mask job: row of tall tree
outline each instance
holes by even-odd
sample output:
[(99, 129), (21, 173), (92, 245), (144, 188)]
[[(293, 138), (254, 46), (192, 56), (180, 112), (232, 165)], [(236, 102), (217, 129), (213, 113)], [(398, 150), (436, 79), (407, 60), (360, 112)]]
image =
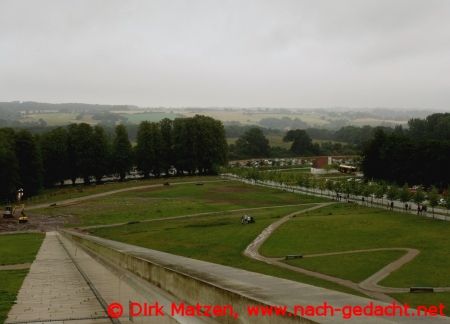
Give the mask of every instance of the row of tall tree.
[(384, 180), (402, 185), (403, 183), (418, 184), (428, 186), (436, 186), (440, 188), (447, 188), (450, 182), (450, 113), (444, 114), (433, 114), (424, 119), (414, 119), (410, 120), (408, 129), (397, 128), (393, 133), (386, 133), (382, 130), (376, 131), (374, 138), (367, 143), (363, 150), (362, 170), (367, 179)]
[(224, 129), (222, 123), (210, 117), (196, 115), (191, 118), (181, 118), (173, 120), (165, 119), (158, 123), (144, 122), (140, 124), (137, 132), (136, 145), (132, 145), (128, 135), (127, 128), (123, 125), (116, 126), (113, 136), (108, 135), (102, 126), (94, 126), (84, 123), (55, 128), (37, 135), (32, 134), (26, 130), (14, 130), (10, 128), (0, 128), (0, 200), (12, 199), (19, 188), (23, 188), (26, 196), (34, 195), (44, 187), (51, 187), (70, 179), (74, 184), (77, 178), (83, 178), (86, 184), (93, 179), (99, 183), (105, 175), (116, 175), (123, 181), (134, 166), (144, 177), (166, 175), (173, 171), (179, 174), (211, 174), (216, 172), (219, 167), (227, 162), (227, 148)]
[(444, 200), (443, 206), (450, 210), (450, 194), (440, 196), (436, 187), (431, 187), (426, 191), (420, 187), (412, 191), (406, 183), (400, 187), (394, 184), (389, 184), (383, 181), (377, 182), (366, 181), (366, 182), (354, 179), (350, 181), (334, 181), (330, 179), (315, 177), (306, 173), (291, 172), (287, 171), (283, 172), (273, 171), (269, 172), (265, 171), (261, 171), (253, 168), (230, 168), (228, 172), (250, 180), (258, 181), (268, 181), (288, 185), (294, 185), (316, 190), (323, 194), (331, 194), (345, 198), (352, 196), (352, 199), (359, 199), (364, 198), (365, 203), (370, 204), (375, 198), (389, 202), (398, 200), (406, 204), (412, 202), (422, 206), (425, 202), (433, 209), (438, 206), (441, 196)]

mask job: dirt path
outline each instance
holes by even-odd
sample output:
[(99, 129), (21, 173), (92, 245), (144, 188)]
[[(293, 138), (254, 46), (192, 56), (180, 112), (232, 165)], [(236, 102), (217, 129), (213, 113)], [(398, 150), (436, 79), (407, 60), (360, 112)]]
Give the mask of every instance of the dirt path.
[[(250, 243), (244, 251), (244, 255), (257, 260), (311, 276), (339, 284), (360, 292), (370, 297), (391, 303), (394, 299), (386, 294), (391, 293), (406, 293), (410, 292), (410, 288), (383, 287), (377, 284), (382, 280), (401, 267), (415, 258), (421, 251), (411, 248), (387, 248), (365, 249), (346, 251), (304, 255), (305, 258), (367, 252), (400, 250), (407, 252), (396, 260), (390, 263), (365, 280), (359, 283), (352, 282), (352, 281), (336, 277), (294, 266), (288, 264), (283, 262), (283, 258), (271, 258), (262, 256), (259, 252), (259, 249), (262, 245), (279, 226), (283, 224), (296, 215), (327, 206), (333, 203), (323, 203), (307, 209), (290, 214), (273, 223), (263, 230), (254, 241)], [(438, 292), (450, 291), (450, 287), (435, 287), (433, 291)]]
[(0, 271), (5, 270), (18, 270), (29, 269), (31, 265), (31, 263), (23, 263), (21, 264), (4, 265), (0, 265)]
[[(302, 204), (293, 204), (272, 206), (260, 207), (245, 208), (228, 210), (222, 211), (206, 212), (190, 214), (177, 216), (157, 218), (137, 221), (136, 223), (143, 223), (159, 221), (166, 220), (170, 220), (190, 218), (205, 216), (214, 215), (225, 215), (237, 212), (253, 211), (257, 210), (282, 208), (289, 207), (293, 207), (309, 205), (316, 205), (319, 203), (306, 203)], [(80, 227), (77, 229), (86, 230), (100, 228), (104, 228), (120, 226), (126, 225), (131, 223), (135, 223), (135, 222), (124, 222), (120, 223), (117, 223), (101, 225), (95, 225)]]
[(262, 256), (259, 252), (259, 250), (262, 245), (277, 228), (289, 220), (293, 217), (303, 213), (324, 207), (331, 205), (332, 203), (322, 203), (313, 207), (289, 214), (283, 217), (277, 221), (271, 224), (262, 231), (254, 241), (249, 244), (243, 253), (250, 258), (274, 265), (284, 268), (328, 281), (333, 282), (360, 292), (371, 297), (384, 301), (391, 302), (393, 299), (385, 294), (373, 292), (360, 288), (358, 284), (344, 279), (331, 276), (294, 266), (281, 262), (279, 258), (270, 258)]

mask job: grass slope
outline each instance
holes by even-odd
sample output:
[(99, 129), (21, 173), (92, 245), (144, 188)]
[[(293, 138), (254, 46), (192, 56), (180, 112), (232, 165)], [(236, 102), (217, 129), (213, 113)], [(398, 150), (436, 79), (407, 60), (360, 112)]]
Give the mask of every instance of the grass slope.
[(31, 233), (29, 234), (22, 234), (0, 235), (0, 265), (6, 265), (24, 263), (32, 263), (39, 248), (45, 235), (38, 233)]
[(126, 192), (80, 203), (75, 205), (64, 207), (43, 209), (35, 212), (52, 216), (71, 215), (80, 221), (68, 225), (73, 226), (117, 223), (199, 213), (225, 211), (235, 209), (307, 203), (322, 201), (324, 199), (303, 195), (299, 195), (272, 189), (260, 188), (236, 182), (213, 182), (202, 185), (188, 184), (176, 185)]
[(160, 221), (144, 224), (134, 224), (111, 228), (93, 229), (92, 233), (99, 236), (188, 257), (231, 266), (265, 274), (297, 281), (341, 291), (355, 294), (359, 294), (350, 289), (325, 281), (250, 259), (242, 255), (244, 249), (263, 229), (278, 218), (294, 211), (303, 209), (310, 206), (290, 207), (256, 211), (249, 213), (256, 218), (256, 223), (248, 225), (240, 225), (240, 218), (243, 213), (235, 213), (231, 215), (220, 215), (188, 219)]
[(98, 185), (94, 183), (87, 185), (65, 186), (61, 188), (55, 188), (43, 190), (40, 194), (25, 201), (28, 207), (36, 204), (51, 203), (61, 200), (76, 198), (90, 195), (114, 190), (146, 185), (159, 184), (167, 182), (180, 182), (203, 181), (219, 180), (220, 178), (216, 176), (195, 176), (193, 177), (177, 177), (153, 179), (148, 179), (130, 180), (122, 182), (109, 182)]
[[(293, 253), (321, 253), (385, 247), (408, 247), (420, 249), (421, 253), (413, 260), (381, 281), (381, 285), (397, 287), (426, 286), (450, 286), (450, 223), (413, 215), (352, 205), (338, 204), (307, 213), (303, 216), (295, 218), (282, 226), (266, 241), (261, 250), (264, 255), (277, 256)], [(442, 303), (450, 307), (450, 293), (435, 293), (433, 294), (393, 294), (393, 297), (413, 305)], [(350, 269), (347, 262), (334, 262), (335, 269), (330, 270), (333, 263), (330, 257), (323, 257), (323, 262), (314, 265), (317, 271), (325, 272), (330, 271), (337, 274), (358, 278), (358, 272), (362, 272), (357, 266), (358, 256), (354, 260)], [(374, 258), (373, 262), (381, 261), (380, 257), (371, 253)], [(367, 274), (368, 269), (362, 269)]]
[[(36, 254), (39, 249), (45, 235), (38, 233), (33, 233), (31, 234), (22, 234), (0, 235), (0, 265), (16, 264), (21, 263), (32, 263)], [(8, 312), (16, 300), (16, 296), (28, 271), (29, 270), (0, 270), (0, 322), (3, 323), (6, 319)]]
[(356, 283), (360, 282), (372, 275), (383, 267), (401, 257), (405, 253), (401, 251), (375, 251), (377, 252), (357, 253), (328, 256), (321, 256), (309, 258), (298, 259), (287, 261), (289, 264), (311, 270), (337, 277), (350, 280)]
[(0, 322), (4, 323), (7, 317), (8, 312), (15, 302), (17, 293), (20, 288), (25, 277), (28, 271), (26, 270), (17, 270), (13, 271), (0, 271)]

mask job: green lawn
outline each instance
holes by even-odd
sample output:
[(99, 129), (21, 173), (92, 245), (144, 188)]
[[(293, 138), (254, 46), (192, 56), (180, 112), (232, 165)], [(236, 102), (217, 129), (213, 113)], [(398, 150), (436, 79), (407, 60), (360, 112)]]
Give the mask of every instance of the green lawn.
[(275, 206), (280, 205), (309, 203), (323, 201), (323, 199), (304, 195), (299, 195), (272, 189), (256, 187), (236, 182), (220, 182), (206, 183), (202, 185), (190, 184), (175, 185), (125, 192), (93, 200), (86, 201), (72, 206), (53, 208), (47, 208), (35, 211), (35, 213), (44, 214), (52, 216), (69, 215), (76, 218), (80, 222), (68, 224), (70, 226), (76, 226), (117, 223), (150, 219), (207, 212), (225, 211), (234, 209)]
[(31, 233), (29, 234), (22, 234), (0, 235), (0, 265), (4, 265), (24, 263), (29, 263), (33, 262), (36, 254), (39, 249), (45, 234), (35, 233)]
[(450, 268), (450, 223), (413, 215), (387, 211), (382, 209), (364, 207), (351, 204), (338, 204), (306, 213), (303, 217), (298, 217), (280, 227), (263, 245), (261, 251), (264, 255), (277, 256), (301, 252), (305, 254), (344, 251), (359, 249), (405, 247), (416, 248), (422, 252), (413, 260), (384, 280), (381, 284), (397, 287), (426, 286), (450, 286), (450, 272), (441, 270)]
[[(32, 263), (45, 235), (38, 233), (32, 233), (30, 234), (22, 234), (0, 235), (0, 265), (6, 265), (24, 263)], [(5, 321), (7, 314), (15, 301), (17, 292), (20, 288), (28, 270), (0, 270), (0, 322), (3, 323)]]
[(20, 288), (25, 277), (28, 271), (26, 270), (16, 270), (12, 271), (0, 271), (0, 321), (2, 324), (6, 320), (8, 312), (15, 302), (17, 293)]
[(145, 247), (193, 258), (231, 266), (319, 286), (350, 293), (360, 294), (350, 289), (332, 283), (250, 259), (242, 255), (244, 249), (263, 229), (278, 218), (294, 211), (303, 209), (310, 206), (303, 206), (299, 207), (288, 207), (254, 211), (250, 213), (256, 220), (255, 224), (240, 225), (240, 218), (243, 213), (236, 213), (229, 215), (218, 215), (188, 219), (159, 221), (148, 223), (133, 224), (109, 228), (94, 229), (91, 233), (95, 235)]
[(450, 293), (406, 293), (402, 294), (391, 294), (394, 298), (398, 300), (399, 302), (406, 303), (412, 307), (416, 307), (420, 305), (429, 306), (433, 305), (437, 306), (441, 303), (445, 305), (444, 313), (448, 316), (450, 315)]
[(131, 187), (148, 185), (165, 183), (166, 182), (179, 182), (202, 181), (220, 180), (220, 177), (214, 176), (196, 176), (192, 177), (173, 177), (169, 178), (147, 179), (131, 180), (123, 182), (110, 182), (97, 185), (94, 183), (87, 185), (65, 186), (61, 188), (56, 188), (43, 190), (40, 194), (25, 201), (28, 206), (45, 203), (52, 203), (61, 200), (76, 198), (108, 191), (127, 188)]
[(278, 171), (280, 172), (292, 174), (302, 173), (307, 174), (311, 174), (311, 167), (308, 167), (304, 168), (285, 169)]
[[(398, 247), (409, 247), (418, 249), (422, 252), (413, 260), (380, 282), (381, 285), (396, 287), (427, 286), (450, 286), (450, 228), (450, 223), (412, 215), (372, 208), (343, 204), (339, 204), (309, 212), (303, 216), (295, 218), (280, 227), (265, 243), (261, 249), (262, 254), (269, 256), (282, 256), (293, 253), (302, 253), (306, 254), (345, 251), (360, 249)], [(375, 264), (367, 264), (367, 269), (358, 264), (362, 256), (355, 254), (352, 260), (350, 255), (343, 258), (347, 259), (341, 263), (336, 256), (320, 257), (322, 262), (308, 260), (315, 270), (326, 273), (336, 274), (357, 281), (368, 273), (370, 267), (375, 271)], [(392, 295), (400, 300), (413, 304), (442, 302), (450, 308), (450, 293), (436, 293), (432, 294), (398, 294)], [(371, 262), (377, 263), (381, 266), (384, 261), (380, 254), (373, 253), (366, 253), (374, 258)]]
[(357, 283), (362, 281), (376, 272), (386, 265), (402, 256), (406, 252), (400, 251), (375, 251), (377, 252), (357, 253), (328, 256), (322, 256), (307, 258), (290, 260), (286, 262), (292, 265), (298, 266), (303, 268), (341, 278), (350, 280)]

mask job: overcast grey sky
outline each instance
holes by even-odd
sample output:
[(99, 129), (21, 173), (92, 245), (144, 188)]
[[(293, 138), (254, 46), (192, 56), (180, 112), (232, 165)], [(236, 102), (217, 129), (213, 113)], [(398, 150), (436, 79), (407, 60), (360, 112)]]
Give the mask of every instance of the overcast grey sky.
[(408, 107), (446, 109), (450, 108), (450, 1), (446, 0), (201, 0), (27, 0), (0, 0), (0, 101), (29, 100), (48, 102), (79, 102), (181, 107), (186, 106), (282, 107)]

